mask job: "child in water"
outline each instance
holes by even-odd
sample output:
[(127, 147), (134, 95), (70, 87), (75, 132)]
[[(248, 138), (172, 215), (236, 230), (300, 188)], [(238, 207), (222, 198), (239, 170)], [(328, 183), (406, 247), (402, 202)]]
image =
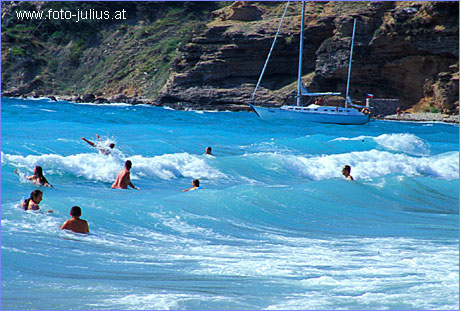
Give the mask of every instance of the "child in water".
[(192, 187), (187, 189), (181, 191), (185, 192), (193, 190), (200, 189), (200, 183), (198, 179), (194, 179), (192, 183)]
[(344, 176), (346, 180), (354, 180), (352, 176), (350, 175), (351, 169), (352, 168), (348, 165), (345, 165), (342, 169), (342, 173)]
[[(26, 177), (25, 178), (25, 179), (32, 180), (34, 184), (49, 187), (53, 187), (47, 180), (44, 176), (43, 174), (43, 170), (41, 166), (36, 166), (33, 175)], [(19, 176), (20, 176), (18, 170), (16, 169), (13, 171)]]
[(89, 233), (89, 227), (87, 221), (80, 219), (81, 213), (81, 208), (78, 206), (73, 206), (71, 209), (70, 214), (72, 218), (66, 221), (61, 227), (61, 229), (66, 230), (70, 230), (74, 232), (79, 233), (85, 234)]
[(205, 150), (204, 156), (205, 155), (209, 155), (214, 156), (212, 153), (212, 148), (211, 147), (207, 147)]
[[(35, 190), (31, 193), (30, 198), (26, 199), (22, 204), (22, 208), (27, 211), (28, 210), (33, 210), (35, 211), (40, 210), (39, 203), (42, 201), (43, 197), (43, 192), (40, 190)], [(48, 212), (53, 212), (53, 210), (48, 210)]]

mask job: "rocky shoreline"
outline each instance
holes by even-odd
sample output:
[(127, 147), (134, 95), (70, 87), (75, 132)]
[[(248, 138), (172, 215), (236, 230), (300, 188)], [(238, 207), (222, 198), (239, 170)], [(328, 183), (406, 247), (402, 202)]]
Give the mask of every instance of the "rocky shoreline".
[(385, 120), (400, 121), (425, 122), (438, 122), (455, 123), (459, 124), (459, 115), (450, 115), (439, 113), (434, 113), (423, 112), (419, 113), (404, 113), (400, 115), (394, 114), (385, 116), (379, 119)]
[(139, 104), (161, 107), (168, 107), (177, 110), (192, 110), (215, 111), (229, 111), (233, 112), (244, 111), (252, 111), (252, 108), (248, 105), (244, 103), (234, 104), (198, 104), (187, 102), (178, 102), (165, 104), (155, 100), (138, 97), (130, 97), (123, 94), (118, 94), (107, 98), (93, 95), (95, 94), (88, 94), (71, 96), (61, 95), (52, 95), (32, 94), (24, 95), (10, 94), (8, 91), (2, 94), (3, 97), (19, 98), (23, 99), (32, 98), (36, 99), (41, 98), (47, 98), (53, 101), (65, 101), (75, 103), (109, 104), (118, 104), (120, 103), (132, 105), (141, 105)]
[[(30, 98), (28, 97), (37, 98), (48, 98), (53, 101), (66, 101), (76, 103), (85, 103), (102, 104), (123, 103), (132, 105), (145, 104), (150, 105), (154, 105), (154, 102), (150, 100), (136, 97), (130, 97), (120, 94), (115, 95), (108, 98), (97, 96), (93, 94), (88, 94), (72, 96), (50, 95), (39, 95), (35, 94), (31, 96), (19, 96), (19, 98)], [(9, 96), (6, 94), (2, 94), (2, 96), (11, 97), (17, 97), (15, 96)]]
[[(244, 103), (238, 104), (204, 105), (185, 103), (180, 102), (163, 105), (154, 100), (135, 97), (129, 97), (122, 94), (115, 95), (108, 98), (97, 97), (93, 94), (84, 94), (86, 95), (73, 96), (45, 95), (40, 95), (28, 96), (35, 98), (48, 98), (54, 101), (66, 101), (76, 103), (110, 104), (124, 103), (131, 105), (137, 105), (141, 104), (160, 107), (169, 107), (178, 110), (192, 110), (225, 111), (229, 111), (233, 112), (244, 111), (252, 112), (252, 108)], [(422, 122), (438, 122), (455, 123), (459, 124), (459, 115), (450, 115), (439, 113), (417, 112), (419, 113), (403, 113), (399, 115), (395, 114), (383, 116), (373, 116), (374, 119), (381, 120), (399, 121)], [(24, 95), (17, 98), (27, 98)], [(8, 97), (16, 97), (14, 96), (5, 96)]]

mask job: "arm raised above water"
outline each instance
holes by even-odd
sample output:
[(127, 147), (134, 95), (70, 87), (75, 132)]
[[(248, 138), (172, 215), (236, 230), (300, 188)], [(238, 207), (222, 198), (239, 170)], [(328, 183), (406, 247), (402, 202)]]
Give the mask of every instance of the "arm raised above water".
[(83, 137), (80, 138), (89, 144), (93, 147), (96, 147), (96, 145), (92, 142)]

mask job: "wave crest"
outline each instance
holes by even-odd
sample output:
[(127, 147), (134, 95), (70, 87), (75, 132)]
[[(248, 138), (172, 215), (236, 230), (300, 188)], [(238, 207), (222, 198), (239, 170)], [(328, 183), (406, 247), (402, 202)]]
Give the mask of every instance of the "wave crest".
[(133, 166), (131, 175), (132, 179), (138, 179), (139, 176), (166, 180), (183, 177), (215, 179), (220, 178), (226, 178), (225, 174), (207, 164), (206, 159), (202, 157), (185, 153), (168, 154), (152, 157), (144, 157), (140, 155), (136, 155), (128, 157), (121, 153), (108, 156), (101, 155), (96, 153), (87, 153), (65, 156), (55, 154), (33, 155), (26, 156), (6, 154), (2, 153), (2, 165), (9, 164), (13, 166), (25, 169), (32, 172), (36, 165), (42, 166), (46, 175), (51, 174), (57, 174), (61, 175), (66, 173), (91, 180), (107, 182), (113, 182), (117, 174), (124, 166), (124, 162), (129, 159), (133, 162)]
[(347, 138), (343, 137), (335, 139), (331, 141), (359, 141), (367, 139), (370, 139), (387, 150), (396, 151), (418, 156), (426, 156), (430, 154), (430, 144), (426, 142), (422, 139), (413, 134), (401, 133), (396, 134), (383, 134), (379, 136), (375, 137), (371, 136), (360, 136), (351, 138)]

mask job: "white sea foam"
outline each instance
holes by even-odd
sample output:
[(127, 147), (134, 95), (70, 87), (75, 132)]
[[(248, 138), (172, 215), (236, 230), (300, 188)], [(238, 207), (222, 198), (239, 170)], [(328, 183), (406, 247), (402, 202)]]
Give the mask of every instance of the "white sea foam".
[[(361, 136), (349, 138), (347, 137), (342, 137), (336, 138), (330, 141), (355, 141), (362, 140), (368, 138), (374, 138), (370, 136), (365, 136), (361, 135)], [(308, 137), (310, 137), (310, 135), (305, 136)]]
[(187, 302), (196, 301), (207, 301), (208, 304), (212, 302), (217, 306), (219, 303), (231, 301), (231, 299), (221, 296), (211, 295), (202, 293), (192, 294), (174, 293), (159, 291), (160, 292), (149, 294), (135, 294), (123, 295), (120, 297), (107, 299), (97, 304), (90, 304), (88, 305), (97, 309), (119, 309), (142, 310), (167, 310), (184, 309), (181, 306)]
[(95, 153), (85, 153), (67, 156), (63, 156), (55, 154), (48, 154), (37, 156), (33, 155), (23, 156), (18, 155), (2, 154), (2, 162), (10, 163), (15, 166), (25, 168), (32, 172), (36, 165), (42, 166), (46, 175), (50, 174), (69, 173), (79, 177), (83, 177), (87, 179), (108, 182), (113, 181), (117, 173), (123, 165), (122, 160), (109, 156), (105, 156)]
[[(297, 264), (307, 267), (298, 270), (300, 281), (293, 280), (293, 283), (300, 282), (305, 290), (305, 294), (297, 294), (281, 302), (268, 306), (268, 309), (347, 309), (352, 308), (377, 309), (381, 306), (392, 306), (396, 309), (404, 307), (410, 309), (414, 308), (429, 309), (435, 307), (422, 298), (431, 292), (442, 293), (445, 286), (445, 293), (449, 293), (450, 297), (446, 297), (446, 305), (449, 300), (455, 300), (455, 292), (458, 300), (458, 267), (455, 263), (456, 253), (455, 247), (447, 247), (441, 248), (435, 243), (420, 244), (418, 240), (403, 238), (373, 238), (375, 239), (344, 240), (333, 243), (317, 241), (306, 243), (308, 239), (297, 239), (293, 244), (299, 246), (288, 251), (289, 264), (283, 266), (287, 268), (293, 267)], [(419, 288), (407, 293), (407, 286)], [(418, 256), (413, 252), (415, 247), (422, 256)], [(309, 270), (308, 267), (314, 267), (320, 270)], [(281, 246), (279, 252), (284, 253)], [(451, 267), (446, 272), (445, 267)], [(307, 263), (303, 258), (308, 258)]]
[(186, 109), (185, 111), (193, 112), (199, 114), (204, 114), (204, 111), (202, 110), (195, 110), (189, 109), (191, 110)]
[(369, 136), (361, 136), (350, 138), (341, 137), (331, 140), (334, 141), (358, 141), (367, 139), (371, 139), (383, 147), (388, 150), (395, 151), (403, 152), (408, 154), (420, 156), (424, 156), (429, 155), (430, 151), (430, 145), (426, 142), (420, 138), (412, 134), (402, 133), (396, 134), (383, 134), (379, 136), (375, 137)]
[(191, 298), (190, 296), (181, 294), (171, 294), (161, 293), (157, 294), (140, 295), (132, 294), (117, 298), (111, 298), (104, 301), (100, 303), (94, 304), (89, 304), (92, 306), (103, 309), (107, 308), (112, 309), (122, 309), (151, 310), (163, 310), (178, 309), (178, 300), (186, 298)]
[(92, 106), (98, 106), (115, 107), (129, 107), (133, 106), (133, 105), (126, 103), (102, 103), (84, 102), (79, 103), (75, 102), (72, 102), (72, 103), (77, 105)]
[(216, 179), (227, 178), (225, 174), (207, 164), (206, 158), (188, 153), (177, 153), (173, 154), (168, 154), (152, 157), (145, 157), (138, 155), (130, 157), (133, 163), (133, 167), (136, 166), (136, 171), (143, 175), (168, 180), (180, 177), (201, 178)]
[(42, 100), (44, 100), (53, 101), (47, 97), (35, 97), (37, 98), (30, 96), (26, 98), (28, 99), (27, 100), (37, 101)]
[(384, 134), (375, 138), (375, 141), (382, 146), (390, 150), (401, 151), (405, 153), (416, 155), (428, 155), (429, 153), (430, 145), (418, 137), (412, 134)]
[(201, 109), (199, 110), (191, 108), (185, 108), (184, 111), (197, 113), (198, 114), (211, 113), (228, 112), (232, 112), (228, 110), (223, 111), (217, 110), (213, 110)]
[(408, 176), (427, 175), (437, 178), (449, 180), (458, 179), (459, 163), (459, 152), (455, 151), (427, 157), (415, 157), (405, 154), (397, 153), (397, 154), (386, 151), (380, 151), (374, 150), (341, 154), (325, 155), (312, 157), (276, 154), (267, 154), (263, 157), (271, 159), (269, 161), (273, 163), (272, 168), (276, 168), (277, 162), (281, 162), (282, 167), (286, 168), (295, 174), (303, 176), (313, 180), (319, 180), (337, 177), (341, 177), (341, 169), (346, 163), (352, 167), (352, 174), (355, 178), (362, 179), (372, 178), (392, 174), (402, 174)]
[(140, 176), (168, 180), (181, 177), (219, 179), (226, 178), (225, 174), (207, 164), (206, 159), (198, 156), (186, 153), (168, 154), (152, 157), (144, 157), (140, 155), (136, 155), (128, 157), (115, 149), (110, 156), (106, 156), (95, 153), (84, 153), (67, 156), (63, 156), (55, 154), (46, 154), (37, 156), (33, 155), (24, 156), (7, 154), (1, 153), (2, 159), (2, 165), (10, 164), (20, 168), (24, 168), (32, 172), (35, 166), (39, 165), (43, 167), (46, 175), (51, 174), (59, 174), (66, 173), (92, 180), (107, 182), (113, 182), (119, 170), (123, 168), (126, 159), (130, 159), (133, 163), (133, 167), (131, 171), (131, 179), (138, 179)]
[[(65, 219), (57, 217), (56, 212), (48, 213), (48, 210), (52, 209), (52, 207), (45, 203), (41, 202), (39, 211), (24, 211), (20, 205), (21, 201), (25, 198), (23, 198), (16, 203), (12, 203), (2, 206), (11, 214), (17, 215), (20, 214), (24, 218), (21, 220), (8, 220), (2, 219), (1, 223), (3, 232), (15, 234), (19, 233), (24, 234), (30, 234), (34, 235), (38, 232), (43, 233), (49, 233), (53, 231), (57, 231)], [(36, 253), (41, 253), (38, 249)]]
[[(382, 306), (392, 306), (396, 309), (404, 307), (408, 309), (433, 309), (444, 299), (445, 305), (449, 310), (452, 301), (458, 300), (458, 264), (456, 260), (458, 253), (458, 248), (454, 246), (440, 246), (436, 243), (420, 243), (419, 239), (403, 238), (354, 238), (329, 241), (304, 237), (292, 237), (271, 235), (267, 237), (273, 242), (254, 246), (192, 243), (148, 252), (142, 251), (139, 257), (131, 258), (122, 256), (116, 260), (124, 260), (138, 266), (139, 270), (154, 271), (159, 262), (169, 266), (180, 265), (185, 262), (199, 262), (187, 271), (187, 278), (192, 280), (197, 277), (250, 279), (267, 278), (274, 279), (286, 286), (298, 288), (297, 293), (292, 293), (286, 297), (266, 301), (267, 305), (261, 309), (377, 309)], [(212, 301), (226, 305), (231, 299), (231, 295), (214, 294), (210, 296), (205, 292), (190, 294), (155, 291), (150, 293), (136, 292), (125, 293), (119, 292), (90, 305), (98, 308), (142, 309), (166, 309), (189, 308), (192, 301), (200, 305)], [(436, 304), (423, 298), (429, 294), (436, 295)], [(169, 281), (165, 276), (161, 281)]]

